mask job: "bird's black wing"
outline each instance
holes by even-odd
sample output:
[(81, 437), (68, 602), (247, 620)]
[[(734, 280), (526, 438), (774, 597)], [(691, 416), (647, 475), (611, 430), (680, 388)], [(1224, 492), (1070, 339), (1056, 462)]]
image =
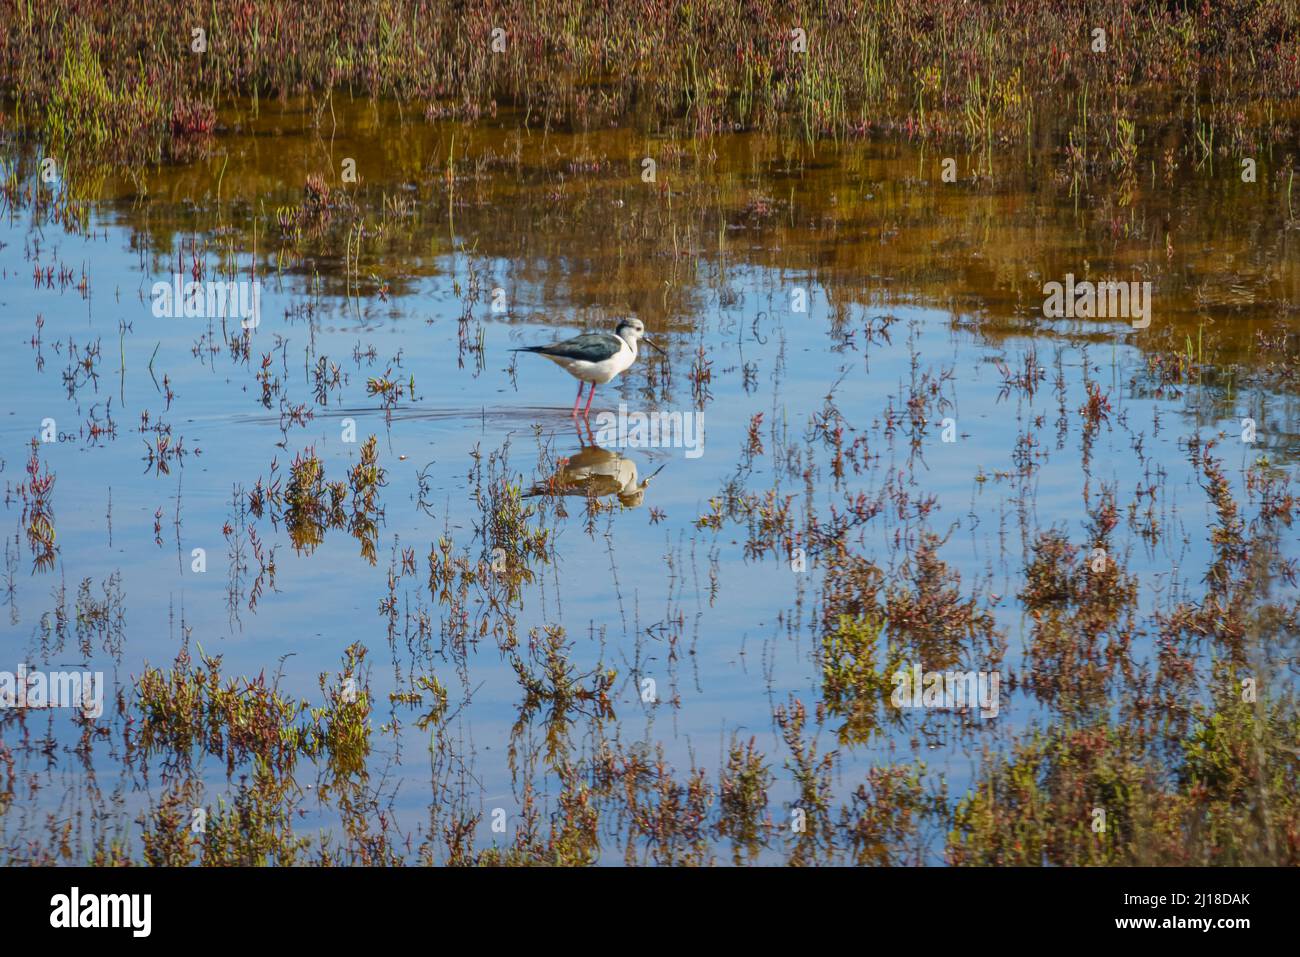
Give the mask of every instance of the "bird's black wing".
[(623, 342), (618, 336), (606, 333), (588, 333), (551, 345), (530, 347), (515, 351), (524, 351), (563, 358), (591, 362), (599, 362), (609, 359), (621, 350)]

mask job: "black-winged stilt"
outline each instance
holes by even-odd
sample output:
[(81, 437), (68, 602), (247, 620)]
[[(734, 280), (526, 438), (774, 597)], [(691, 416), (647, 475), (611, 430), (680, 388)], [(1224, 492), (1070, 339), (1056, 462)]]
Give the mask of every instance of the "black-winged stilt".
[(633, 364), (638, 356), (638, 343), (642, 340), (662, 354), (662, 350), (646, 337), (644, 322), (635, 318), (625, 318), (619, 322), (614, 333), (588, 333), (550, 345), (528, 347), (512, 350), (539, 354), (553, 361), (579, 380), (579, 387), (571, 415), (577, 416), (584, 383), (590, 383), (591, 387), (583, 413), (584, 417), (589, 413), (596, 385), (607, 383)]

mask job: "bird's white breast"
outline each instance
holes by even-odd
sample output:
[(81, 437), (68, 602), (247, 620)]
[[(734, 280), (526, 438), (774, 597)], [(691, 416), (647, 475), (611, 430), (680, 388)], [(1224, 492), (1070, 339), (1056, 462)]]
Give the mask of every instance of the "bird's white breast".
[(605, 384), (632, 365), (636, 358), (636, 352), (620, 337), (620, 350), (608, 359), (595, 362), (567, 357), (550, 355), (546, 356), (574, 376), (584, 381), (599, 384)]

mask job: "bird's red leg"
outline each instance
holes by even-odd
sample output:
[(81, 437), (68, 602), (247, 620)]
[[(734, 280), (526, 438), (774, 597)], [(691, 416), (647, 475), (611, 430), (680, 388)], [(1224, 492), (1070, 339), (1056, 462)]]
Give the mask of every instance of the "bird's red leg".
[(579, 383), (577, 394), (571, 415), (576, 418), (578, 413), (578, 407), (581, 401), (584, 383), (581, 379)]
[(584, 419), (589, 413), (589, 412), (596, 388), (596, 384), (592, 382), (590, 391), (588, 395), (588, 400), (584, 412)]

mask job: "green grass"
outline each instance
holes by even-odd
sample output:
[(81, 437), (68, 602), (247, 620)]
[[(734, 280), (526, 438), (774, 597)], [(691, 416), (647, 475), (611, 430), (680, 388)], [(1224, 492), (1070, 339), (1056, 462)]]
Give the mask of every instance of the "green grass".
[[(614, 5), (587, 0), (492, 0), (463, 9), (390, 0), (360, 7), (339, 2), (128, 2), (108, 8), (55, 0), (37, 7), (8, 0), (0, 36), (0, 83), (14, 102), (14, 123), (70, 146), (141, 161), (186, 152), (175, 141), (193, 134), (195, 110), (212, 110), (239, 96), (259, 101), (288, 95), (390, 97), (430, 114), (475, 119), (515, 105), (532, 125), (585, 127), (632, 119), (652, 127), (673, 124), (705, 136), (738, 129), (783, 130), (809, 139), (902, 128), (911, 136), (961, 139), (989, 154), (994, 143), (1026, 136), (1032, 101), (1079, 86), (1108, 91), (1108, 104), (1089, 104), (1084, 128), (1113, 129), (1107, 114), (1159, 87), (1178, 95), (1201, 89), (1195, 132), (1266, 142), (1263, 134), (1285, 122), (1272, 115), (1246, 130), (1239, 104), (1297, 92), (1300, 70), (1290, 56), (1300, 23), (1297, 7), (1236, 2), (1184, 9), (1118, 0), (1095, 4), (1034, 0), (1009, 19), (996, 7), (946, 0), (920, 5), (894, 0), (738, 4), (712, 0), (681, 6), (661, 0)], [(1098, 23), (1108, 29), (1109, 52), (1092, 53), (1089, 32)], [(206, 51), (191, 49), (195, 28), (205, 29)], [(796, 51), (792, 30), (806, 32), (807, 52)], [(505, 50), (493, 49), (496, 30), (504, 31)]]

